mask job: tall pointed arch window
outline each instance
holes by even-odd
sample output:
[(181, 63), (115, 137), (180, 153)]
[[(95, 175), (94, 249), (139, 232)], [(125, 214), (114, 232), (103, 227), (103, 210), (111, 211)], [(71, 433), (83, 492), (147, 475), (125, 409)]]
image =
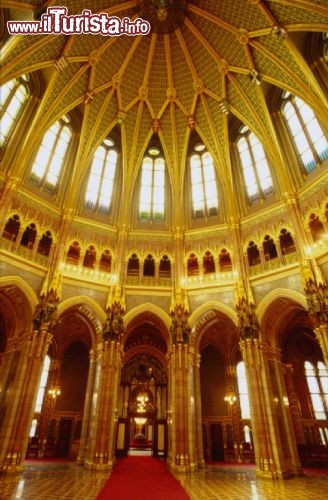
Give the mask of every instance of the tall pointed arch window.
[(70, 120), (68, 116), (65, 116), (50, 127), (44, 135), (40, 146), (34, 161), (31, 172), (31, 181), (51, 193), (55, 191), (58, 185), (62, 169), (68, 150), (72, 135), (72, 131), (70, 125)]
[(195, 219), (211, 217), (218, 214), (218, 198), (216, 174), (212, 157), (210, 153), (206, 149), (204, 144), (200, 143), (195, 145), (192, 153), (190, 157), (190, 165), (191, 187), (193, 216)]
[(303, 101), (298, 97), (293, 95), (289, 92), (285, 91), (283, 94), (282, 113), (293, 141), (295, 147), (306, 173), (311, 172), (319, 164), (324, 160), (328, 158), (328, 144), (327, 139), (312, 109)]
[(150, 147), (146, 155), (143, 160), (142, 167), (139, 206), (139, 210), (138, 212), (140, 221), (154, 221), (159, 222), (164, 221), (165, 209), (165, 160), (159, 148), (155, 147)]
[(312, 405), (314, 412), (316, 420), (326, 420), (328, 417), (328, 371), (323, 362), (318, 362), (315, 366), (307, 360), (304, 364), (305, 373), (310, 394), (311, 398)]
[(85, 207), (89, 209), (96, 210), (102, 213), (109, 213), (111, 207), (113, 192), (115, 178), (118, 160), (118, 153), (115, 147), (115, 143), (111, 138), (107, 138), (103, 142), (97, 149), (94, 155), (91, 167), (85, 198)]
[(29, 93), (28, 84), (29, 79), (28, 75), (24, 75), (19, 78), (10, 81), (1, 86), (0, 91), (0, 146), (2, 146), (10, 135), (23, 108)]
[(241, 163), (244, 182), (249, 203), (253, 203), (267, 197), (273, 194), (273, 184), (269, 167), (265, 152), (261, 143), (255, 134), (249, 130), (248, 126), (243, 126), (240, 130), (240, 134), (237, 140), (237, 147)]
[(246, 371), (245, 364), (242, 360), (236, 365), (238, 391), (241, 414), (241, 419), (250, 419), (250, 412), (249, 395), (247, 382), (246, 375)]

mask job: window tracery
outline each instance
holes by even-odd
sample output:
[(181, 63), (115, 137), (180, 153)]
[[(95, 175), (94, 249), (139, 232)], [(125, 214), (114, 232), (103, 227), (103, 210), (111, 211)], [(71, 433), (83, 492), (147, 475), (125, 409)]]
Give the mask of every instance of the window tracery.
[(323, 362), (320, 361), (315, 365), (308, 361), (305, 361), (304, 366), (305, 373), (310, 394), (314, 413), (317, 420), (326, 420), (328, 417), (328, 410), (327, 406), (328, 396), (328, 371)]
[(310, 106), (306, 104), (303, 100), (289, 92), (285, 91), (283, 94), (283, 99), (281, 108), (284, 119), (296, 150), (306, 174), (310, 173), (319, 164), (323, 161), (328, 158), (328, 144), (327, 139), (313, 111)]
[(30, 181), (39, 187), (50, 193), (54, 193), (58, 186), (65, 159), (67, 155), (72, 136), (72, 132), (70, 126), (70, 120), (68, 116), (65, 116), (50, 127), (44, 135), (40, 146), (37, 152), (31, 171)]
[(111, 206), (118, 161), (118, 153), (115, 147), (115, 143), (111, 138), (107, 138), (103, 142), (97, 149), (93, 157), (87, 188), (85, 198), (85, 207), (92, 210), (98, 210), (102, 213), (109, 213)]
[(1, 86), (0, 91), (0, 146), (2, 146), (8, 138), (12, 132), (19, 116), (23, 109), (29, 94), (28, 83), (29, 79), (28, 75), (22, 75), (21, 77), (10, 81)]
[(138, 215), (140, 221), (147, 222), (163, 222), (165, 214), (165, 171), (166, 169), (164, 157), (159, 147), (150, 147), (142, 162), (141, 177), (140, 191)]
[(242, 172), (247, 196), (249, 203), (253, 203), (266, 198), (274, 193), (273, 183), (266, 155), (263, 146), (255, 134), (249, 130), (248, 126), (243, 126), (240, 131), (240, 135), (237, 141), (237, 148), (242, 168)]
[(192, 203), (193, 217), (197, 219), (210, 217), (218, 214), (218, 201), (217, 180), (212, 156), (206, 149), (204, 144), (200, 143), (194, 146), (193, 151), (190, 157), (190, 167), (191, 187)]

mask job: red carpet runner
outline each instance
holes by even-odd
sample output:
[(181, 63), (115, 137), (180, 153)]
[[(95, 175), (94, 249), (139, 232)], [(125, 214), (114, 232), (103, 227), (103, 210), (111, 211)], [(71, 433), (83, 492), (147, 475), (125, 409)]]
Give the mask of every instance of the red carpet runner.
[(189, 497), (178, 481), (167, 468), (165, 461), (152, 457), (146, 457), (130, 456), (117, 460), (113, 470), (108, 480), (98, 496), (96, 500), (188, 500)]

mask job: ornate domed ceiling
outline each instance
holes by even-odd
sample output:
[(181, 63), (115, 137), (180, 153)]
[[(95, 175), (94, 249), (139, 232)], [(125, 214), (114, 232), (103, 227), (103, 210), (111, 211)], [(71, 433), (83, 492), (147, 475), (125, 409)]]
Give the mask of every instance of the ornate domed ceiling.
[[(22, 74), (41, 72), (44, 88), (22, 147), (33, 148), (47, 128), (57, 119), (76, 107), (82, 120), (80, 141), (72, 176), (72, 197), (78, 197), (80, 184), (76, 181), (82, 177), (96, 146), (115, 128), (120, 128), (123, 156), (123, 180), (127, 197), (131, 194), (141, 159), (153, 133), (157, 132), (164, 150), (174, 194), (181, 199), (186, 156), (191, 130), (195, 129), (216, 159), (219, 177), (225, 191), (231, 194), (231, 160), (228, 145), (228, 130), (233, 121), (248, 125), (262, 141), (277, 170), (283, 172), (284, 165), (268, 106), (268, 97), (274, 88), (291, 91), (310, 103), (318, 117), (324, 120), (328, 113), (326, 99), (314, 75), (307, 58), (307, 36), (309, 32), (328, 32), (328, 0), (317, 1), (289, 0), (203, 0), (176, 1), (162, 0), (113, 0), (83, 1), (69, 0), (61, 3), (67, 6), (69, 15), (80, 14), (84, 9), (132, 20), (142, 18), (151, 22), (150, 34), (137, 36), (66, 35), (14, 36), (5, 44), (3, 53), (2, 82)], [(40, 12), (40, 3), (36, 0), (15, 3), (5, 0), (1, 3), (8, 19), (27, 19)], [(290, 190), (292, 186), (282, 185), (279, 190)]]

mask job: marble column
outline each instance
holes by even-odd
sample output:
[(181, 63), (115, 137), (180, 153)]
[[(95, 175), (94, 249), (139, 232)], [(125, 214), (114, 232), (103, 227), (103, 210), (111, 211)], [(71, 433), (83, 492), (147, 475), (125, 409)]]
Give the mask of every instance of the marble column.
[(115, 441), (118, 387), (120, 379), (121, 365), (121, 342), (109, 339), (99, 343), (94, 391), (97, 396), (93, 403), (93, 407), (91, 412), (89, 434), (86, 447), (84, 464), (86, 468), (100, 470), (112, 469), (115, 458)]
[(253, 337), (241, 339), (240, 346), (245, 364), (249, 393), (252, 429), (257, 470), (257, 475), (261, 477), (278, 478), (286, 478), (303, 474), (299, 461), (296, 447), (296, 443), (283, 376), (283, 371), (277, 350)]
[(171, 380), (170, 387), (170, 398), (169, 407), (170, 411), (169, 440), (170, 446), (168, 458), (168, 463), (171, 468), (177, 471), (184, 472), (188, 472), (196, 470), (198, 466), (196, 435), (195, 398), (193, 361), (194, 355), (193, 350), (187, 343), (177, 342), (170, 346), (168, 356), (169, 376)]
[(32, 421), (38, 388), (44, 361), (52, 336), (48, 330), (48, 324), (42, 324), (39, 330), (8, 340), (4, 361), (1, 367), (0, 378), (2, 383), (1, 400), (0, 437), (1, 446), (0, 455), (0, 471), (7, 472), (18, 472), (23, 469), (28, 441), (28, 434)]

